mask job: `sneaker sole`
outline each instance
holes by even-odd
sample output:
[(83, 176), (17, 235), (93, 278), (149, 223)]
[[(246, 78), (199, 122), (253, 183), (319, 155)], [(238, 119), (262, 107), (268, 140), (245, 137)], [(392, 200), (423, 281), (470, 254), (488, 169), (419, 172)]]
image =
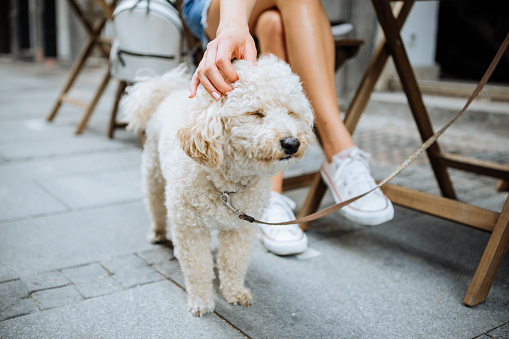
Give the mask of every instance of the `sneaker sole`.
[[(355, 214), (349, 213), (346, 206), (338, 211), (347, 219), (362, 225), (372, 226), (377, 225), (384, 223), (393, 219), (394, 215), (394, 210), (391, 202), (386, 197), (388, 204), (387, 208), (379, 212), (375, 215), (364, 215), (361, 217), (356, 216)], [(335, 202), (339, 203), (343, 201), (338, 195), (335, 189), (331, 189), (331, 187), (334, 187), (329, 176), (322, 167), (320, 171), (322, 178), (330, 190)]]
[(305, 252), (308, 246), (308, 240), (306, 235), (304, 234), (301, 240), (293, 242), (289, 242), (285, 243), (273, 241), (264, 236), (263, 241), (264, 246), (270, 251), (278, 255), (292, 255), (301, 253)]

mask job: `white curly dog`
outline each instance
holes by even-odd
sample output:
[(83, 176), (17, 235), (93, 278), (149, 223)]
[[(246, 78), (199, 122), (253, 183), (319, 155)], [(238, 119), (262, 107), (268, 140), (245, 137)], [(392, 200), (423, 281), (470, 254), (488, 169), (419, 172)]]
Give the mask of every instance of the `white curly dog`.
[(255, 66), (245, 60), (233, 63), (240, 79), (232, 84), (233, 91), (216, 101), (202, 89), (195, 99), (188, 99), (189, 75), (181, 68), (137, 84), (130, 88), (122, 104), (122, 108), (131, 129), (146, 132), (146, 138), (142, 159), (142, 171), (145, 200), (152, 226), (150, 234), (154, 242), (166, 241), (167, 215), (170, 222), (174, 249), (185, 277), (189, 311), (196, 317), (213, 311), (215, 306), (213, 289), (214, 261), (210, 246), (212, 230), (217, 230), (219, 242), (217, 261), (221, 293), (226, 301), (233, 304), (250, 306), (252, 299), (250, 291), (244, 284), (253, 240), (257, 230), (257, 225), (239, 219), (220, 199), (225, 191), (231, 199), (231, 205), (250, 216), (260, 219), (269, 197), (271, 177), (301, 158), (313, 138), (313, 113), (299, 80), (287, 64), (271, 55), (261, 57)]

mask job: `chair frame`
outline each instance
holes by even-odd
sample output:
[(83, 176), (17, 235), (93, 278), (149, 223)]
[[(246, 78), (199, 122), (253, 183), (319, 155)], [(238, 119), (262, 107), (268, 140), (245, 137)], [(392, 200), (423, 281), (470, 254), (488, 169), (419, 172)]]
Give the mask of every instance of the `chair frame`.
[[(506, 187), (509, 176), (509, 166), (450, 154), (445, 154), (441, 152), (437, 142), (426, 151), (441, 193), (442, 197), (432, 195), (386, 183), (382, 188), (393, 203), (492, 233), (465, 297), (463, 303), (472, 307), (486, 300), (496, 275), (509, 246), (509, 196), (505, 202), (502, 211), (498, 213), (457, 201), (455, 193), (447, 171), (449, 167), (502, 179), (500, 188)], [(422, 96), (400, 35), (400, 31), (413, 5), (416, 0), (404, 0), (399, 12), (394, 16), (390, 0), (371, 0), (385, 37), (378, 45), (375, 51), (346, 113), (344, 123), (352, 135), (368, 101), (377, 81), (389, 57), (392, 57), (419, 132), (423, 142), (434, 134), (430, 120), (423, 101)], [(311, 180), (310, 189), (297, 218), (316, 212), (327, 189), (319, 173), (307, 175), (306, 180)], [(300, 224), (303, 229), (308, 229), (310, 224)]]
[(96, 0), (102, 10), (102, 16), (93, 22), (85, 17), (84, 12), (76, 0), (66, 0), (78, 19), (82, 24), (87, 34), (87, 39), (73, 65), (52, 109), (46, 119), (49, 122), (53, 121), (64, 103), (72, 104), (83, 108), (85, 112), (75, 130), (75, 134), (80, 134), (84, 131), (95, 108), (106, 88), (110, 79), (109, 70), (107, 69), (100, 82), (92, 98), (89, 102), (70, 97), (68, 94), (78, 77), (95, 47), (99, 49), (103, 58), (108, 60), (111, 46), (111, 41), (107, 39), (103, 39), (101, 35), (108, 20), (111, 20), (114, 7), (118, 0), (114, 0), (111, 4), (107, 4), (104, 0)]

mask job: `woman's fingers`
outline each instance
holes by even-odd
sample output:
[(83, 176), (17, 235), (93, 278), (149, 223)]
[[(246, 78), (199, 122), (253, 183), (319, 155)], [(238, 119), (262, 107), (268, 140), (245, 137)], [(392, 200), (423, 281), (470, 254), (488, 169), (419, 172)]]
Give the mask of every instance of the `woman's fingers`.
[[(225, 64), (222, 62), (217, 62), (217, 43), (215, 40), (207, 45), (207, 49), (192, 79), (190, 87), (190, 96), (191, 98), (195, 96), (199, 84), (201, 83), (205, 90), (216, 100), (220, 98), (222, 94), (226, 94), (232, 90), (232, 88), (225, 80), (221, 73), (222, 71), (220, 65)], [(228, 58), (228, 61), (236, 77), (236, 72), (234, 71)]]
[(233, 57), (250, 61), (256, 64), (256, 48), (253, 39), (248, 30), (237, 30), (229, 29), (218, 35), (218, 37), (207, 45), (207, 49), (192, 79), (189, 90), (190, 99), (196, 95), (197, 88), (201, 82), (205, 90), (216, 100), (220, 98), (222, 94), (226, 94), (233, 90), (230, 84), (238, 80), (238, 75), (233, 66), (231, 61)]

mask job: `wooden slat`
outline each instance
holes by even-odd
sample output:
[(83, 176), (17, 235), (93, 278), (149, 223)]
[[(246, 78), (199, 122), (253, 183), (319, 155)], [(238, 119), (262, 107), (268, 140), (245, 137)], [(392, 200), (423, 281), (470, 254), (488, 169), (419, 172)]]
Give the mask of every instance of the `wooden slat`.
[(60, 100), (62, 101), (60, 102), (71, 104), (85, 109), (88, 107), (88, 103), (80, 99), (74, 98), (67, 95), (63, 95)]
[[(68, 93), (85, 64), (87, 59), (94, 47), (96, 42), (96, 35), (89, 35), (78, 56), (73, 64), (65, 83), (61, 90), (59, 95), (51, 111), (47, 117), (47, 121), (52, 121), (57, 114), (61, 106), (62, 102), (62, 98)], [(94, 26), (94, 30), (101, 31), (104, 27), (106, 23), (106, 19), (100, 21)]]
[(335, 58), (335, 72), (343, 65), (345, 61), (356, 56), (359, 50), (361, 45), (363, 44), (363, 40), (359, 39), (350, 39), (338, 38), (335, 42), (335, 51), (336, 49)]
[(394, 185), (387, 184), (382, 187), (383, 191), (393, 203), (456, 222), (490, 232), (494, 229), (496, 223), (500, 215), (499, 213), (474, 206), (454, 200), (425, 193)]
[(299, 176), (287, 178), (284, 179), (283, 184), (283, 191), (285, 191), (295, 189), (302, 187), (308, 186), (312, 183), (314, 176), (315, 178), (316, 173), (307, 173), (309, 174), (304, 174)]
[(497, 183), (496, 188), (499, 192), (502, 192), (509, 191), (509, 180), (501, 180)]
[(496, 163), (488, 161), (471, 158), (459, 155), (451, 154), (446, 154), (442, 153), (439, 157), (440, 163), (445, 166), (454, 168), (470, 172), (488, 176), (500, 179), (509, 180), (509, 166)]
[(86, 127), (91, 116), (97, 104), (108, 84), (111, 78), (109, 73), (109, 69), (107, 69), (99, 86), (90, 102), (87, 106), (86, 110), (79, 123), (75, 130), (75, 134), (81, 134)]
[[(506, 180), (501, 180), (497, 183), (496, 187), (499, 192), (502, 192), (509, 191), (509, 179), (504, 179)], [(509, 167), (509, 163), (507, 163), (508, 168)]]
[(95, 30), (93, 29), (93, 25), (86, 19), (86, 15), (83, 12), (81, 8), (75, 0), (69, 0), (67, 1), (70, 7), (74, 12), (79, 21), (80, 21), (87, 32), (89, 36), (91, 36), (95, 35)]
[(116, 0), (110, 5), (107, 4), (105, 0), (96, 0), (99, 4), (108, 20), (112, 20), (113, 16), (113, 11), (117, 1)]
[(509, 247), (509, 196), (505, 203), (499, 218), (496, 224), (479, 264), (463, 302), (469, 306), (474, 306), (486, 300), (500, 266)]

